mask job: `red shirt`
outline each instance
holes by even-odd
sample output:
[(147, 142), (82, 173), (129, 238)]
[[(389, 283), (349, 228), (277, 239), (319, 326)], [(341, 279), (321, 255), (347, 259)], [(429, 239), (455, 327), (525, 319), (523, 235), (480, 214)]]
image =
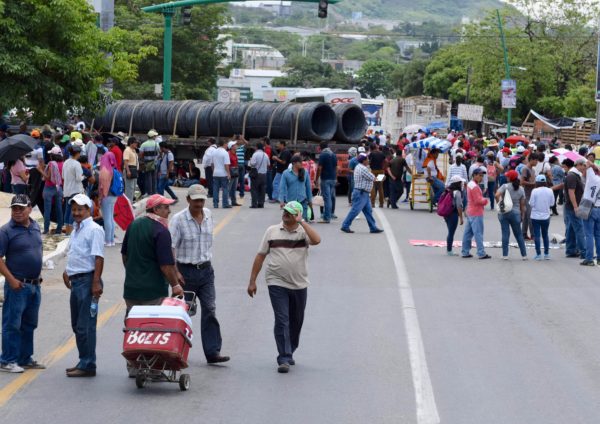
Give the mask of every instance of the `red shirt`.
[(122, 172), (123, 168), (123, 153), (120, 148), (116, 145), (114, 145), (110, 150), (115, 156), (117, 164), (117, 170)]
[(238, 161), (237, 156), (235, 150), (229, 150), (228, 153), (229, 153), (230, 163), (230, 167), (238, 167)]

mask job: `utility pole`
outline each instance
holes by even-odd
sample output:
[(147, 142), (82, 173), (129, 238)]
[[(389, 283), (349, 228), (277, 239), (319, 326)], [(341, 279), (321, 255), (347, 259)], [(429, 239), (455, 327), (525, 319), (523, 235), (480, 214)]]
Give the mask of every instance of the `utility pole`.
[[(600, 30), (599, 28), (598, 40), (597, 63), (597, 69), (596, 92), (595, 97), (596, 103), (596, 134), (600, 134)], [(600, 19), (599, 21), (599, 27), (600, 25)]]
[(468, 104), (469, 104), (470, 96), (471, 78), (472, 72), (472, 66), (470, 65), (468, 65), (467, 70), (467, 87), (465, 103)]
[[(504, 58), (505, 72), (505, 79), (510, 80), (510, 66), (508, 62), (508, 53), (507, 51), (505, 37), (502, 25), (502, 22), (498, 8), (497, 11), (498, 24), (500, 32), (503, 51)], [(512, 109), (507, 107), (507, 137), (509, 137), (511, 133), (511, 127)]]

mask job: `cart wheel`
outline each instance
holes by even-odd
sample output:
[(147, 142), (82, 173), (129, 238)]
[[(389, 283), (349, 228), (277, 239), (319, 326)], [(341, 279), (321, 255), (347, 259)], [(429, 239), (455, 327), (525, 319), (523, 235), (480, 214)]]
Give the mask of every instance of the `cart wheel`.
[(181, 374), (179, 380), (179, 386), (181, 391), (186, 391), (189, 389), (190, 385), (190, 375), (188, 374)]
[(414, 200), (411, 198), (409, 203), (411, 211), (412, 210), (414, 210)]
[(136, 375), (136, 380), (135, 378), (137, 388), (139, 389), (143, 389), (146, 385), (147, 381), (146, 376), (144, 376), (144, 375), (140, 373)]

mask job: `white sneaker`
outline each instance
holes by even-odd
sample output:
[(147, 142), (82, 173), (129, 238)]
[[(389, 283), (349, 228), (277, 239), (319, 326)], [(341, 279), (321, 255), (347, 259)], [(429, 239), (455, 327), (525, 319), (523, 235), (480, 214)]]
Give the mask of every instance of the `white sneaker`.
[(5, 364), (0, 364), (0, 371), (4, 372), (13, 373), (23, 373), (25, 369), (17, 365), (17, 363), (7, 363)]
[(502, 256), (502, 260), (507, 260), (510, 258), (507, 256)]

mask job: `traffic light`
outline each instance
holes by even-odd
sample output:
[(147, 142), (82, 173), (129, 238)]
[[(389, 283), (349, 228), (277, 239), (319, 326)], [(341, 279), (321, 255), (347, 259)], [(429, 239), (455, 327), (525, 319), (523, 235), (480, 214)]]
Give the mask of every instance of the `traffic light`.
[(182, 18), (183, 25), (190, 25), (191, 21), (192, 13), (192, 6), (182, 7), (182, 14), (183, 20)]
[(326, 18), (327, 16), (328, 0), (319, 0), (318, 11), (318, 17), (321, 18)]

